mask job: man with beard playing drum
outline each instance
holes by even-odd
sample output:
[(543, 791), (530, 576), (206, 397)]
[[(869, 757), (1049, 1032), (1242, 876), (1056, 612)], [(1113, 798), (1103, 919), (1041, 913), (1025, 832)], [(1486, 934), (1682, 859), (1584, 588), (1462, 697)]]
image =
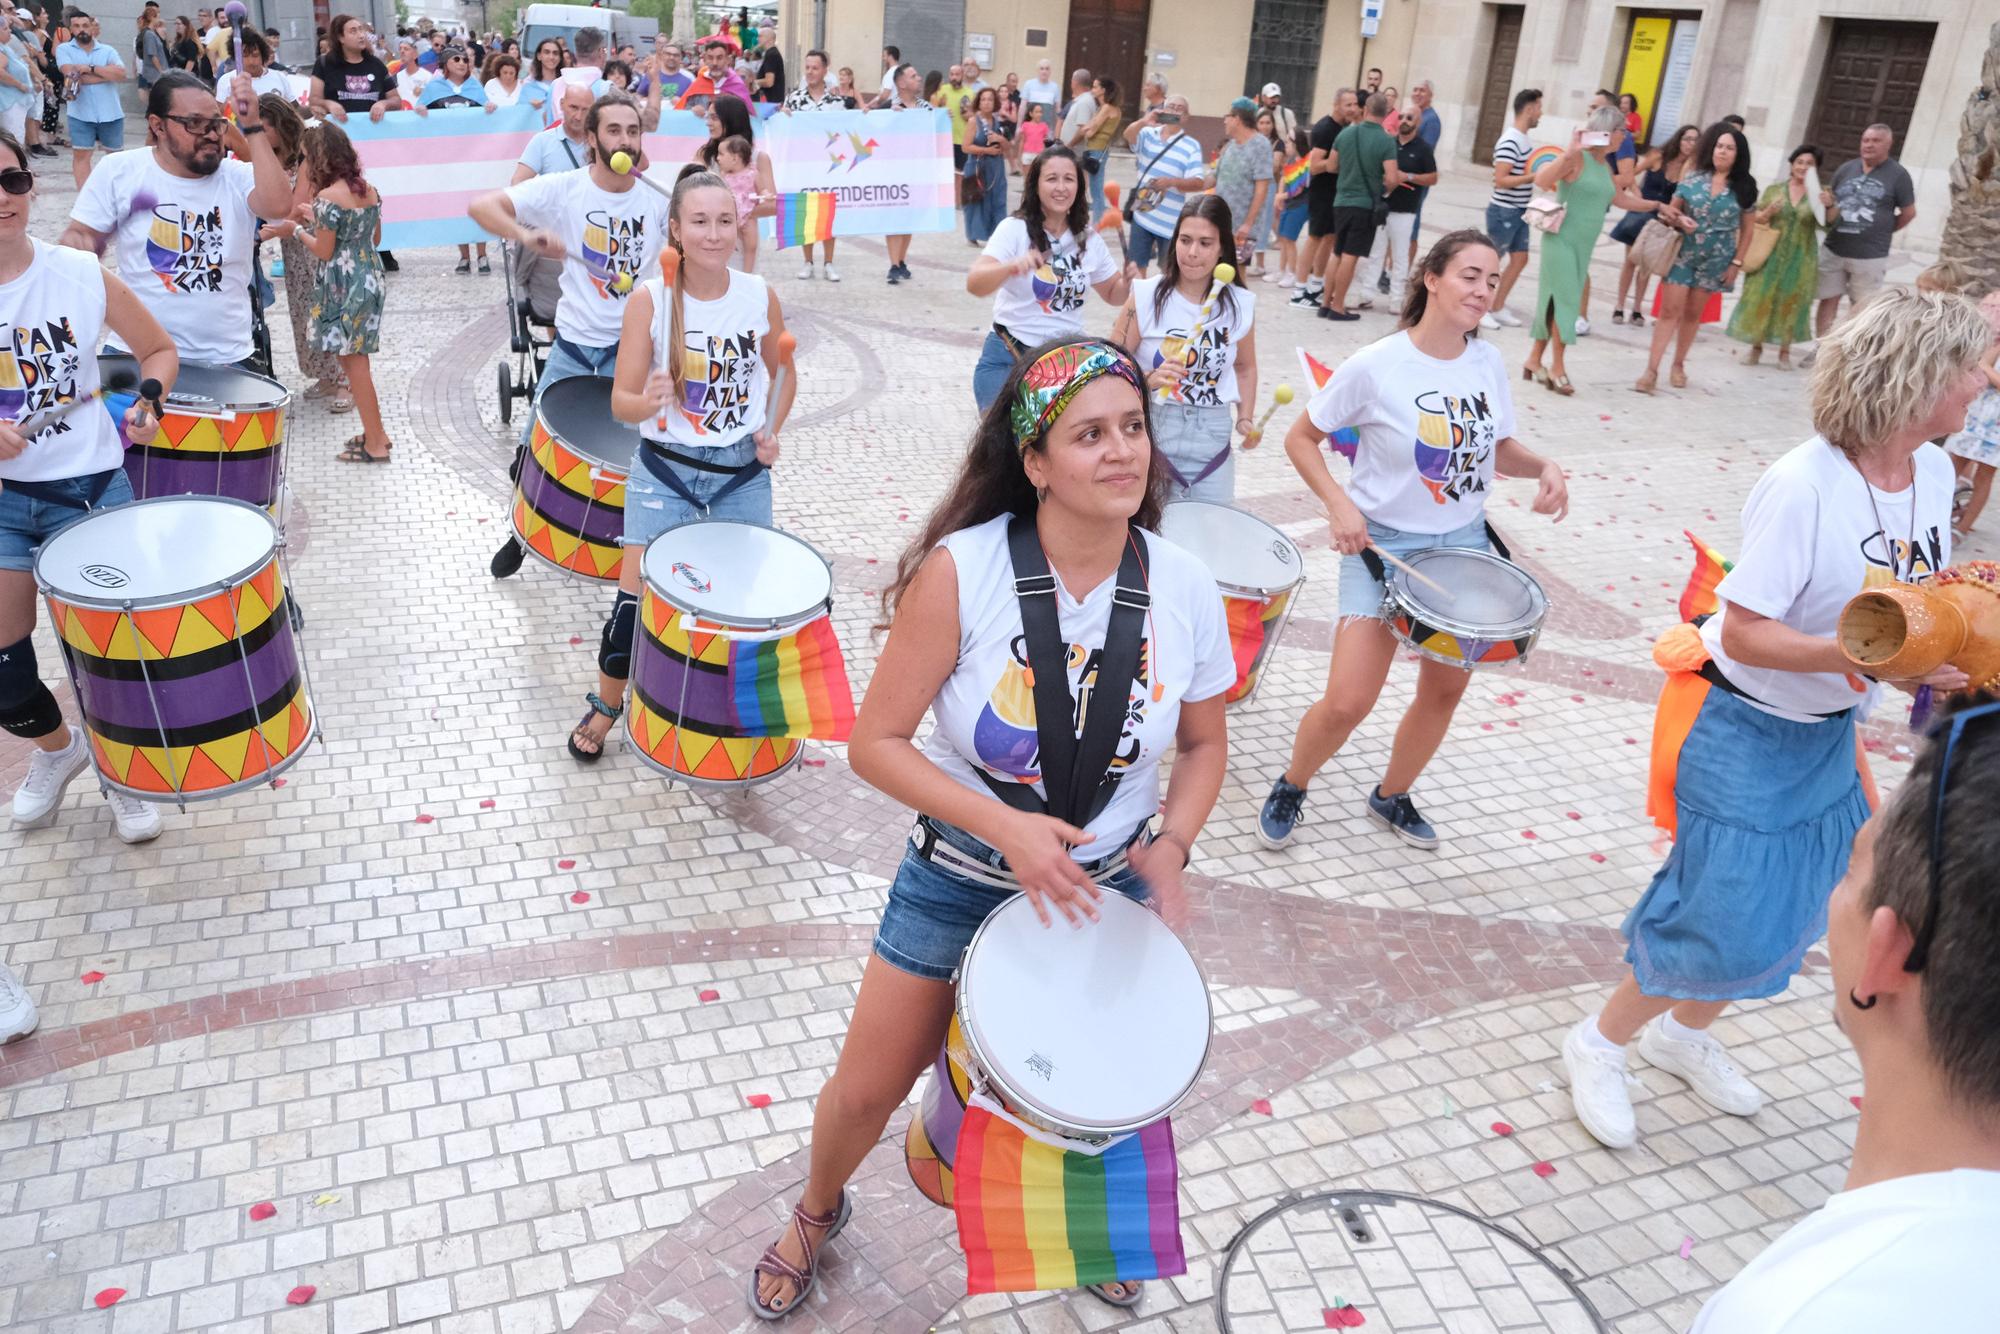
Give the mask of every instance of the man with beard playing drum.
[[(1503, 358), (1476, 333), (1500, 280), (1499, 257), (1483, 233), (1459, 230), (1442, 238), (1420, 264), (1397, 331), (1352, 356), (1315, 394), (1287, 436), (1286, 451), (1304, 480), (1327, 507), (1332, 545), (1343, 556), (1338, 587), (1338, 625), (1325, 695), (1311, 706), (1297, 728), (1289, 769), (1276, 780), (1259, 816), (1258, 835), (1267, 846), (1282, 847), (1294, 836), (1309, 782), (1372, 710), (1399, 645), (1382, 613), (1385, 590), (1377, 550), (1399, 558), (1442, 546), (1486, 550), (1493, 535), (1485, 519), (1486, 494), (1496, 475), (1538, 479), (1533, 510), (1562, 519), (1569, 504), (1561, 467), (1527, 450), (1513, 435), (1515, 421)], [(1367, 801), (1368, 813), (1413, 847), (1436, 848), (1438, 836), (1412, 803), (1408, 790), (1440, 746), (1471, 672), (1427, 656), (1420, 664), (1415, 696), (1398, 728), (1386, 773)], [(1329, 432), (1345, 427), (1358, 434), (1348, 486), (1335, 482), (1322, 451)]]
[[(588, 164), (574, 170), (536, 176), (476, 198), (467, 213), (489, 233), (514, 240), (539, 257), (563, 263), (555, 318), (557, 335), (537, 382), (537, 399), (556, 383), (579, 376), (611, 376), (626, 301), (665, 243), (669, 201), (636, 179), (644, 167), (640, 108), (631, 96), (613, 91), (596, 100), (585, 118)], [(491, 574), (502, 579), (518, 571), (525, 553), (519, 541), (511, 536), (491, 560)], [(612, 155), (621, 151), (636, 160), (632, 172), (621, 175), (610, 167)], [(512, 472), (518, 477), (522, 464), (518, 452)]]

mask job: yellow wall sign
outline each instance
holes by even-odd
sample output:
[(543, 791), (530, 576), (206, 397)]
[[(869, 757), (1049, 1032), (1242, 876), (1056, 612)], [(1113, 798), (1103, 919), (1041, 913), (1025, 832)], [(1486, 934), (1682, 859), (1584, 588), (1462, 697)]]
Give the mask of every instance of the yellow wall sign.
[(1632, 93), (1640, 100), (1640, 109), (1648, 131), (1640, 137), (1643, 144), (1652, 142), (1653, 132), (1670, 133), (1673, 126), (1660, 127), (1655, 114), (1657, 101), (1673, 23), (1669, 17), (1635, 17), (1632, 25), (1618, 90)]

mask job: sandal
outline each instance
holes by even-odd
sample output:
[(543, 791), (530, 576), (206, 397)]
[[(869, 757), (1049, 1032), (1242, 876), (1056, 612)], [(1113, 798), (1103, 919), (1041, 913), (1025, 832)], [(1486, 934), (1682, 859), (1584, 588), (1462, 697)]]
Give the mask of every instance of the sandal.
[[(821, 1248), (833, 1240), (844, 1228), (851, 1216), (850, 1201), (843, 1188), (835, 1211), (817, 1216), (805, 1212), (802, 1204), (795, 1207), (791, 1220), (805, 1257), (802, 1267), (794, 1266), (780, 1255), (776, 1242), (768, 1246), (749, 1276), (747, 1299), (753, 1313), (759, 1320), (774, 1321), (787, 1317), (801, 1306), (816, 1285), (818, 1253), (804, 1229), (811, 1227), (822, 1229)], [(767, 1306), (758, 1298), (759, 1278), (763, 1273), (786, 1280), (795, 1285), (792, 1297), (781, 1305)]]
[(1569, 377), (1565, 374), (1559, 374), (1544, 380), (1544, 385), (1560, 395), (1565, 396), (1573, 396), (1575, 391)]
[(1685, 389), (1688, 385), (1688, 380), (1684, 368), (1679, 366), (1671, 368), (1669, 380), (1672, 387), (1678, 389)]
[[(1140, 1280), (1114, 1280), (1110, 1283), (1086, 1286), (1083, 1290), (1109, 1305), (1123, 1309), (1129, 1309), (1137, 1306), (1143, 1297), (1143, 1289)], [(1130, 1290), (1122, 1297), (1113, 1296), (1107, 1290), (1114, 1283), (1120, 1283)]]
[(1762, 351), (1761, 345), (1753, 345), (1744, 356), (1743, 362), (1744, 366), (1756, 366), (1761, 363)]
[(1633, 387), (1636, 392), (1649, 395), (1654, 393), (1657, 385), (1657, 372), (1649, 369), (1635, 383)]
[(329, 411), (336, 414), (343, 414), (353, 411), (355, 406), (351, 396), (351, 392), (345, 385), (334, 391), (333, 399), (329, 405)]
[(339, 462), (377, 464), (390, 462), (390, 457), (387, 452), (379, 456), (368, 453), (363, 438), (358, 436), (346, 443), (336, 457)]
[[(604, 739), (593, 736), (586, 730), (593, 717), (601, 714), (615, 724), (624, 712), (622, 704), (615, 706), (607, 704), (594, 691), (586, 694), (586, 700), (592, 710), (586, 713), (572, 732), (566, 743), (569, 754), (581, 763), (594, 763), (602, 757)], [(580, 736), (596, 742), (599, 748), (593, 752), (581, 749), (577, 743)]]
[(1522, 376), (1524, 381), (1546, 385), (1548, 380), (1547, 372), (1540, 365), (1522, 366)]

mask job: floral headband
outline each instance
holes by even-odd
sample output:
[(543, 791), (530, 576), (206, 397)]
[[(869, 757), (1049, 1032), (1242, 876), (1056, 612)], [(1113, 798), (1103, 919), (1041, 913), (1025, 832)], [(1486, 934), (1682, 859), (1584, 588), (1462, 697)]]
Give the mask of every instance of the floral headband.
[(1030, 365), (1022, 377), (1011, 411), (1011, 421), (1017, 445), (1024, 452), (1063, 413), (1077, 393), (1094, 380), (1106, 374), (1116, 374), (1144, 394), (1144, 388), (1128, 355), (1106, 342), (1067, 343), (1043, 354)]

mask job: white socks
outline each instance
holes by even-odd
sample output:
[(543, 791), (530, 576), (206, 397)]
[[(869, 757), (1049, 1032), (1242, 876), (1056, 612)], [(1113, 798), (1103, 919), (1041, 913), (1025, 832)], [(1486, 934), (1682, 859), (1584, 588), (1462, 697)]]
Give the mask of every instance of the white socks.
[(1692, 1029), (1678, 1023), (1670, 1012), (1664, 1014), (1656, 1021), (1663, 1036), (1677, 1041), (1688, 1042), (1698, 1041), (1703, 1035), (1704, 1030)]
[(1586, 1018), (1579, 1026), (1582, 1043), (1585, 1047), (1616, 1056), (1622, 1060), (1625, 1052), (1624, 1047), (1614, 1042), (1604, 1035), (1599, 1027), (1598, 1016), (1593, 1015)]

